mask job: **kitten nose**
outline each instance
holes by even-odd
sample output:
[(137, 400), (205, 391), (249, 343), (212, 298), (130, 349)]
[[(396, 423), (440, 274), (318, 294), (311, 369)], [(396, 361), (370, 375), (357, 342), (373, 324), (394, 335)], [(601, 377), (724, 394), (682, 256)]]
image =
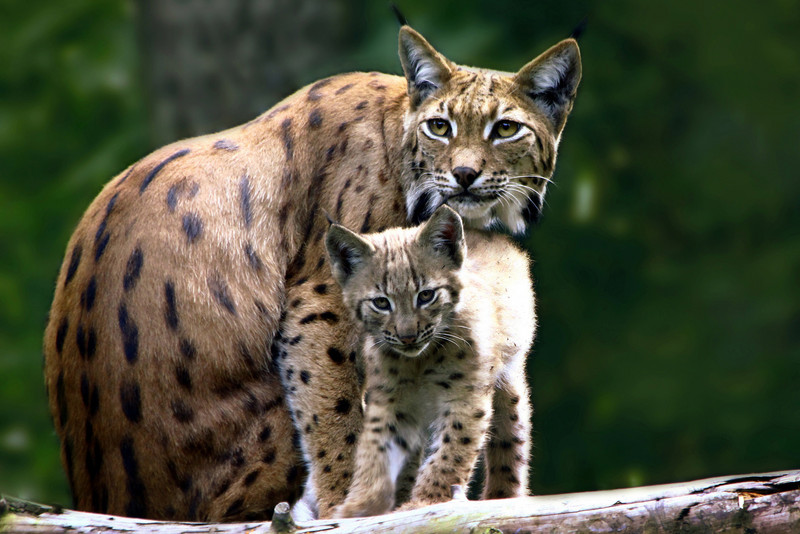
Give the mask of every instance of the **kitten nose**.
[(408, 345), (413, 344), (413, 343), (416, 339), (416, 335), (414, 334), (398, 334), (398, 337), (400, 340), (404, 345)]
[(466, 191), (474, 182), (478, 176), (478, 172), (470, 167), (461, 166), (455, 168), (451, 171), (453, 175), (456, 179), (459, 185)]

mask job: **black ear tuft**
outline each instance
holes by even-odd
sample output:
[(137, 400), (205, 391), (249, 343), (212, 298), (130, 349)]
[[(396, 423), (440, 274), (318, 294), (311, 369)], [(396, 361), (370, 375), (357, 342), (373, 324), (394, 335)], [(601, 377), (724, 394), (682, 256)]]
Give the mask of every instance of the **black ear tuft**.
[(568, 37), (577, 41), (585, 32), (587, 28), (588, 22), (588, 16), (584, 16), (583, 18), (576, 26), (572, 31)]
[(405, 26), (409, 24), (406, 18), (394, 2), (390, 2), (390, 6), (400, 26)]

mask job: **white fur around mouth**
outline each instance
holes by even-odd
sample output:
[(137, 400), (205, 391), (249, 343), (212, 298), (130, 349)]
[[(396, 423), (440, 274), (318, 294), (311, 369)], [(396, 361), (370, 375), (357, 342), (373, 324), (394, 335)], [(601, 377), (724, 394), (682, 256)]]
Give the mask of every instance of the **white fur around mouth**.
[(392, 348), (399, 354), (406, 357), (416, 357), (422, 354), (429, 346), (429, 342), (425, 342), (420, 344), (416, 344), (409, 346), (394, 344), (392, 344)]
[(462, 217), (473, 218), (482, 217), (486, 215), (497, 200), (494, 198), (483, 198), (471, 194), (466, 195), (462, 194), (452, 196), (447, 199), (446, 204), (456, 210)]

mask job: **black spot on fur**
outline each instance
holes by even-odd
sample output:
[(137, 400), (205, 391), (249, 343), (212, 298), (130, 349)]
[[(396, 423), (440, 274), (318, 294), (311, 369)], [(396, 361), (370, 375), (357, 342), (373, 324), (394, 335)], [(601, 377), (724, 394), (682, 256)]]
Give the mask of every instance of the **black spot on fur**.
[(308, 101), (315, 101), (319, 100), (322, 96), (319, 92), (320, 89), (326, 86), (331, 82), (331, 78), (327, 78), (317, 82), (310, 87), (307, 97)]
[(288, 345), (293, 346), (299, 343), (302, 339), (302, 335), (298, 335), (288, 340)]
[(146, 488), (138, 472), (138, 462), (135, 454), (133, 438), (129, 436), (125, 436), (121, 441), (120, 446), (120, 452), (124, 469), (127, 479), (127, 488), (130, 499), (126, 507), (126, 515), (130, 517), (146, 517), (147, 513), (146, 502)]
[(310, 374), (307, 370), (303, 370), (300, 372), (300, 376), (301, 380), (304, 384), (308, 384), (310, 380), (311, 375)]
[(269, 439), (270, 435), (271, 437), (272, 430), (271, 426), (267, 425), (264, 427), (259, 434), (258, 438), (260, 442), (264, 442)]
[(310, 128), (319, 128), (322, 123), (322, 115), (319, 109), (313, 109), (309, 115), (309, 119), (308, 124)]
[(175, 369), (175, 373), (176, 379), (180, 386), (188, 391), (191, 391), (193, 387), (192, 380), (189, 370), (180, 363)]
[(335, 91), (335, 95), (340, 95), (352, 88), (354, 84), (352, 82), (341, 87)]
[(180, 350), (182, 355), (188, 360), (193, 360), (196, 355), (196, 349), (194, 345), (187, 339), (182, 339), (180, 343)]
[(249, 178), (246, 174), (241, 178), (240, 185), (240, 206), (242, 211), (242, 215), (246, 228), (250, 228), (253, 217), (251, 205), (251, 190)]
[(82, 253), (82, 248), (80, 243), (73, 248), (71, 257), (64, 281), (64, 286), (66, 286), (73, 278), (78, 268), (80, 261)]
[(236, 315), (236, 308), (231, 296), (226, 282), (222, 279), (218, 273), (213, 274), (215, 275), (209, 277), (207, 281), (208, 287), (216, 301), (221, 305), (232, 315)]
[(319, 284), (314, 286), (313, 290), (317, 293), (323, 295), (327, 293), (328, 285), (323, 283), (324, 284)]
[(451, 380), (458, 380), (463, 378), (465, 374), (461, 373), (454, 373), (449, 376), (450, 381)]
[(327, 354), (331, 360), (335, 363), (339, 365), (343, 364), (345, 360), (345, 355), (338, 349), (334, 347), (328, 347)]
[(281, 125), (281, 131), (286, 153), (286, 160), (290, 162), (293, 158), (293, 140), (290, 128), (291, 128), (291, 118), (285, 118)]
[(348, 399), (344, 398), (339, 398), (336, 403), (335, 408), (335, 412), (342, 414), (347, 414), (351, 411), (352, 407), (351, 403)]
[(176, 331), (179, 324), (179, 320), (177, 310), (175, 291), (174, 285), (171, 280), (167, 280), (164, 285), (166, 309), (165, 310), (165, 320), (167, 325), (171, 330)]
[(251, 486), (259, 476), (261, 472), (260, 467), (250, 472), (244, 479), (243, 483), (245, 487)]
[(94, 259), (97, 263), (104, 253), (110, 238), (110, 233), (103, 233), (100, 237), (96, 242), (95, 250), (95, 254)]
[(119, 305), (118, 314), (118, 321), (122, 337), (124, 353), (126, 358), (129, 363), (135, 363), (138, 357), (138, 328), (134, 321), (128, 314), (126, 305), (123, 303)]
[(183, 229), (187, 237), (188, 242), (191, 244), (195, 243), (201, 236), (203, 231), (203, 222), (197, 214), (191, 213), (183, 214), (182, 223)]
[(322, 312), (319, 316), (320, 320), (322, 320), (326, 321), (330, 323), (334, 323), (338, 322), (339, 318), (336, 314), (330, 311), (324, 311), (326, 312)]
[(93, 307), (95, 300), (96, 296), (97, 284), (96, 277), (93, 275), (88, 284), (84, 293), (83, 299), (86, 311), (90, 311)]
[(440, 381), (442, 382), (437, 382), (436, 384), (445, 389), (449, 389), (451, 387), (449, 383), (448, 382)]
[(182, 423), (187, 423), (193, 420), (194, 415), (193, 411), (183, 400), (177, 399), (172, 401), (171, 405), (172, 413), (176, 420)]
[(314, 321), (318, 319), (318, 314), (314, 313), (312, 313), (302, 318), (299, 322), (300, 326), (301, 325), (307, 324)]
[(127, 262), (125, 274), (123, 280), (123, 287), (126, 292), (132, 290), (135, 286), (140, 276), (142, 265), (143, 267), (143, 253), (140, 247), (136, 247), (132, 252)]
[(345, 441), (348, 445), (354, 445), (356, 442), (357, 438), (356, 434), (352, 433), (351, 433), (346, 436)]
[(124, 381), (120, 387), (120, 398), (122, 410), (125, 416), (130, 422), (135, 423), (140, 422), (142, 418), (140, 388), (138, 383), (131, 381)]
[(86, 340), (86, 355), (89, 360), (93, 359), (96, 352), (97, 342), (97, 336), (96, 331), (94, 327), (90, 326), (87, 331)]
[(61, 321), (56, 333), (56, 349), (58, 354), (62, 354), (64, 342), (65, 341), (68, 330), (69, 323), (67, 318), (65, 316)]
[(271, 464), (275, 461), (276, 457), (276, 453), (274, 449), (270, 449), (272, 450), (267, 451), (263, 457), (262, 462), (266, 464)]
[(252, 247), (251, 243), (245, 243), (245, 253), (247, 257), (248, 262), (253, 270), (257, 271), (261, 271), (263, 267), (263, 262), (257, 254)]
[(215, 142), (213, 146), (216, 149), (224, 150), (229, 151), (236, 151), (240, 147), (233, 142), (227, 139), (220, 139)]
[(144, 192), (156, 176), (166, 165), (172, 161), (189, 153), (190, 149), (183, 149), (176, 152), (157, 165), (147, 174), (142, 183), (139, 191), (140, 195)]

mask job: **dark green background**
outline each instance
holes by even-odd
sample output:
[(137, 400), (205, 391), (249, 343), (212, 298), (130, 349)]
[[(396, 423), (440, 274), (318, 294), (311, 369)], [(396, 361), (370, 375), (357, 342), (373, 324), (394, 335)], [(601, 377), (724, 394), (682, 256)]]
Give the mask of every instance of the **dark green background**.
[[(590, 25), (581, 41), (585, 75), (561, 147), (555, 186), (549, 190), (544, 220), (524, 239), (534, 258), (540, 328), (530, 368), (536, 412), (533, 487), (536, 493), (579, 491), (691, 479), (713, 475), (800, 467), (800, 163), (800, 11), (795, 1), (700, 1), (515, 2), (510, 0), (442, 2), (401, 0), (410, 22), (454, 61), (513, 71), (566, 34), (586, 14)], [(43, 501), (70, 503), (47, 410), (41, 375), (41, 337), (58, 267), (69, 236), (83, 210), (109, 178), (155, 147), (147, 123), (148, 95), (140, 82), (141, 50), (137, 43), (135, 4), (116, 0), (71, 0), (67, 2), (5, 2), (0, 9), (0, 491)], [(395, 24), (384, 2), (362, 2), (364, 34), (352, 36), (357, 48), (337, 65), (322, 65), (303, 82), (344, 69), (398, 71)]]

